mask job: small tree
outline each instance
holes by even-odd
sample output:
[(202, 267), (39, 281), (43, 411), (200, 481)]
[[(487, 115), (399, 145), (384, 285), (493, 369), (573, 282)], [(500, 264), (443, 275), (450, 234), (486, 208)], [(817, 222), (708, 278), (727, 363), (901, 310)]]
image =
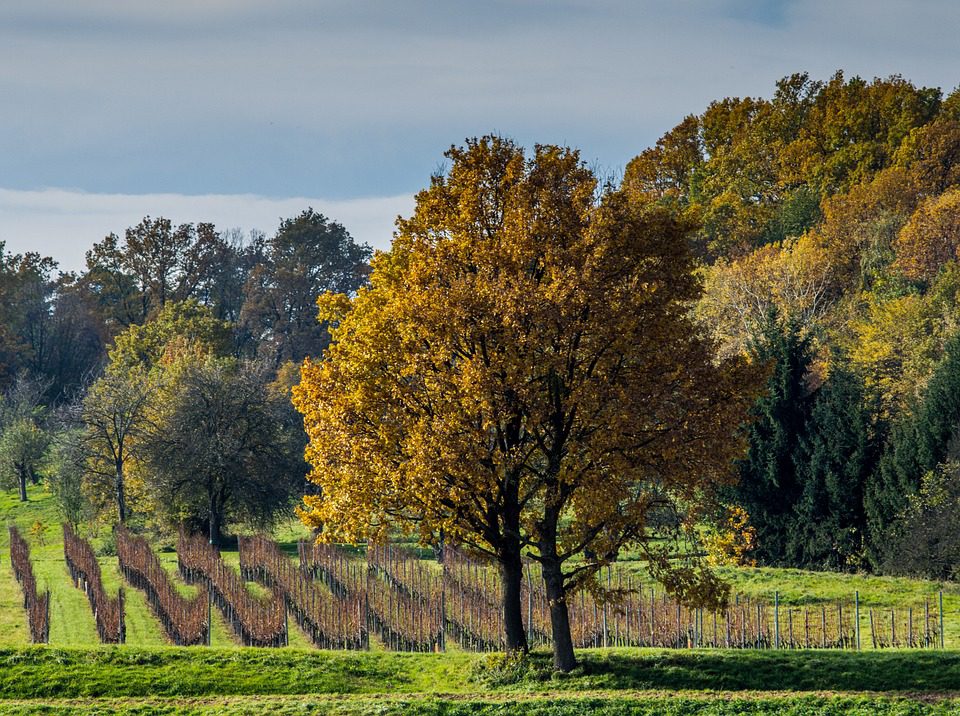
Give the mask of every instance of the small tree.
[(104, 372), (89, 388), (81, 406), (79, 421), (84, 427), (83, 446), (87, 456), (88, 487), (102, 505), (115, 504), (119, 522), (126, 522), (131, 512), (131, 476), (137, 474), (136, 467), (143, 462), (139, 454), (163, 385), (167, 382), (164, 361), (173, 344), (196, 347), (202, 353), (225, 354), (230, 345), (228, 324), (213, 317), (211, 311), (193, 300), (179, 303), (166, 303), (155, 318), (142, 325), (133, 325), (117, 336)]
[(7, 487), (16, 486), (19, 492), (21, 502), (27, 501), (27, 484), (39, 482), (39, 470), (49, 443), (49, 436), (30, 419), (20, 418), (5, 426), (0, 437), (0, 472)]
[(64, 520), (75, 528), (90, 516), (90, 505), (83, 489), (84, 474), (87, 467), (87, 455), (84, 443), (84, 433), (83, 428), (64, 428), (56, 433), (52, 441), (45, 470), (47, 482), (56, 499), (59, 511)]
[(44, 425), (47, 409), (40, 403), (46, 386), (21, 374), (5, 394), (0, 413), (0, 478), (10, 488), (18, 488), (20, 501), (27, 501), (27, 483), (36, 484), (39, 480), (41, 467), (51, 438)]
[(158, 506), (169, 518), (205, 519), (211, 544), (219, 545), (227, 518), (246, 520), (260, 524), (270, 523), (281, 510), (292, 507), (293, 496), (302, 489), (306, 467), (302, 457), (302, 429), (290, 421), (288, 395), (268, 386), (268, 373), (256, 364), (203, 356), (189, 358), (173, 373), (149, 435), (142, 442), (147, 465), (148, 485)]

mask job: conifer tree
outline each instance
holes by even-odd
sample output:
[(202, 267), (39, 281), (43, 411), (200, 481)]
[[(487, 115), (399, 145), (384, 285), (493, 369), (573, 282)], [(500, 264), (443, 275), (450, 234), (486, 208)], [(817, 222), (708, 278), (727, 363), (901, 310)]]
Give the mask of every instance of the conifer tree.
[(874, 447), (871, 437), (870, 416), (864, 405), (864, 390), (861, 380), (847, 367), (841, 356), (835, 360), (835, 367), (816, 395), (805, 433), (799, 444), (795, 464), (797, 476), (802, 486), (802, 493), (796, 507), (791, 531), (789, 550), (790, 561), (797, 566), (837, 569), (850, 568), (861, 550), (865, 518), (863, 512), (863, 494), (865, 483), (873, 464)]
[(809, 393), (805, 381), (811, 358), (809, 338), (801, 334), (799, 327), (793, 322), (782, 322), (772, 311), (767, 317), (754, 348), (755, 358), (772, 366), (766, 390), (755, 403), (752, 410), (753, 419), (748, 428), (749, 451), (746, 458), (739, 462), (740, 483), (734, 489), (735, 501), (747, 510), (751, 523), (757, 530), (757, 560), (770, 564), (782, 563), (786, 559), (789, 525), (803, 489), (795, 469), (795, 459), (810, 411)]

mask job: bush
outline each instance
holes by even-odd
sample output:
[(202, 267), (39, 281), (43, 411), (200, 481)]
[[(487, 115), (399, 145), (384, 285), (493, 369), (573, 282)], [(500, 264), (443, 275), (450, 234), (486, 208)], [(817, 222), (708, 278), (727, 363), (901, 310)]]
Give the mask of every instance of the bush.
[(891, 528), (891, 533), (883, 553), (882, 568), (884, 572), (922, 577), (937, 580), (956, 580), (960, 574), (960, 467), (960, 463), (951, 461), (924, 475), (918, 493), (908, 496), (908, 504)]
[(117, 555), (117, 551), (116, 538), (114, 533), (111, 531), (105, 534), (96, 551), (97, 557), (112, 557)]
[(518, 652), (488, 654), (475, 661), (471, 667), (469, 680), (489, 688), (493, 688), (527, 682), (548, 680), (551, 676), (552, 671), (545, 663), (541, 663), (529, 655)]

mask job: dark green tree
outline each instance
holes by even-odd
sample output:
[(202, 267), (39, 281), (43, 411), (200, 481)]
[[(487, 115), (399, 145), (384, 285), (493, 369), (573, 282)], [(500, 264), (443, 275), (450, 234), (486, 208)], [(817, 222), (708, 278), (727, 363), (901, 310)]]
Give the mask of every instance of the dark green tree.
[(86, 256), (87, 270), (81, 280), (87, 288), (105, 323), (113, 328), (114, 333), (131, 325), (143, 323), (162, 309), (168, 303), (194, 299), (205, 305), (211, 303), (217, 292), (217, 284), (224, 269), (232, 264), (232, 248), (210, 223), (172, 225), (171, 220), (161, 217), (154, 219), (147, 216), (136, 226), (127, 229), (123, 239), (111, 234), (93, 246)]
[(302, 494), (306, 472), (302, 424), (295, 420), (287, 391), (269, 382), (269, 371), (250, 362), (210, 357), (189, 362), (175, 377), (155, 426), (144, 442), (143, 453), (150, 473), (149, 486), (171, 522), (206, 523), (211, 544), (220, 544), (227, 521), (241, 521), (260, 526), (267, 525), (285, 509), (292, 510), (294, 497)]
[(846, 367), (842, 356), (837, 356), (834, 362), (835, 367), (815, 396), (811, 414), (795, 457), (795, 470), (803, 489), (792, 519), (788, 556), (793, 565), (811, 568), (848, 569), (856, 565), (862, 547), (865, 518), (863, 510), (864, 486), (874, 463), (875, 448), (871, 438), (871, 417), (865, 407), (863, 382)]
[(757, 530), (757, 560), (763, 563), (780, 564), (787, 561), (790, 526), (798, 503), (803, 492), (803, 486), (795, 468), (795, 460), (810, 412), (810, 394), (805, 380), (811, 361), (810, 341), (796, 324), (781, 321), (772, 313), (767, 316), (753, 349), (757, 360), (769, 364), (771, 371), (766, 390), (752, 407), (752, 421), (747, 428), (749, 445), (747, 457), (739, 463), (739, 483), (733, 490), (735, 501), (747, 510), (751, 523)]
[(908, 496), (905, 509), (887, 530), (881, 550), (882, 555), (881, 570), (885, 573), (906, 575), (934, 580), (956, 580), (960, 570), (960, 463), (952, 459), (923, 476), (920, 488), (916, 493)]

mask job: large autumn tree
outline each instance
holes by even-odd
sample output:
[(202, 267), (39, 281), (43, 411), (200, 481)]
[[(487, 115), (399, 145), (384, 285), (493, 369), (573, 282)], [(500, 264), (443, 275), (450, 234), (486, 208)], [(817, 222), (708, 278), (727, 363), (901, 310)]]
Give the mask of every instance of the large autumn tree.
[(567, 670), (575, 665), (566, 595), (583, 586), (627, 544), (638, 545), (671, 588), (683, 598), (695, 598), (697, 587), (717, 586), (697, 568), (676, 569), (650, 538), (656, 530), (679, 525), (681, 505), (691, 506), (704, 489), (728, 476), (742, 445), (735, 432), (746, 413), (752, 381), (741, 358), (716, 363), (713, 345), (699, 336), (690, 318), (690, 305), (700, 294), (686, 238), (689, 228), (665, 210), (630, 202), (623, 192), (599, 185), (573, 149), (539, 145), (530, 157), (510, 140), (489, 136), (448, 151), (449, 169), (418, 195), (413, 216), (400, 222), (391, 252), (375, 257), (370, 283), (353, 298), (328, 294), (321, 298), (321, 319), (333, 321), (332, 342), (323, 361), (305, 361), (293, 401), (304, 415), (310, 442), (306, 453), (321, 494), (304, 497), (303, 519), (331, 540), (382, 536), (392, 523), (416, 527), (425, 542), (440, 536), (490, 554), (501, 565), (507, 649), (526, 649), (520, 606), (522, 554), (540, 562), (551, 607), (556, 667)]

